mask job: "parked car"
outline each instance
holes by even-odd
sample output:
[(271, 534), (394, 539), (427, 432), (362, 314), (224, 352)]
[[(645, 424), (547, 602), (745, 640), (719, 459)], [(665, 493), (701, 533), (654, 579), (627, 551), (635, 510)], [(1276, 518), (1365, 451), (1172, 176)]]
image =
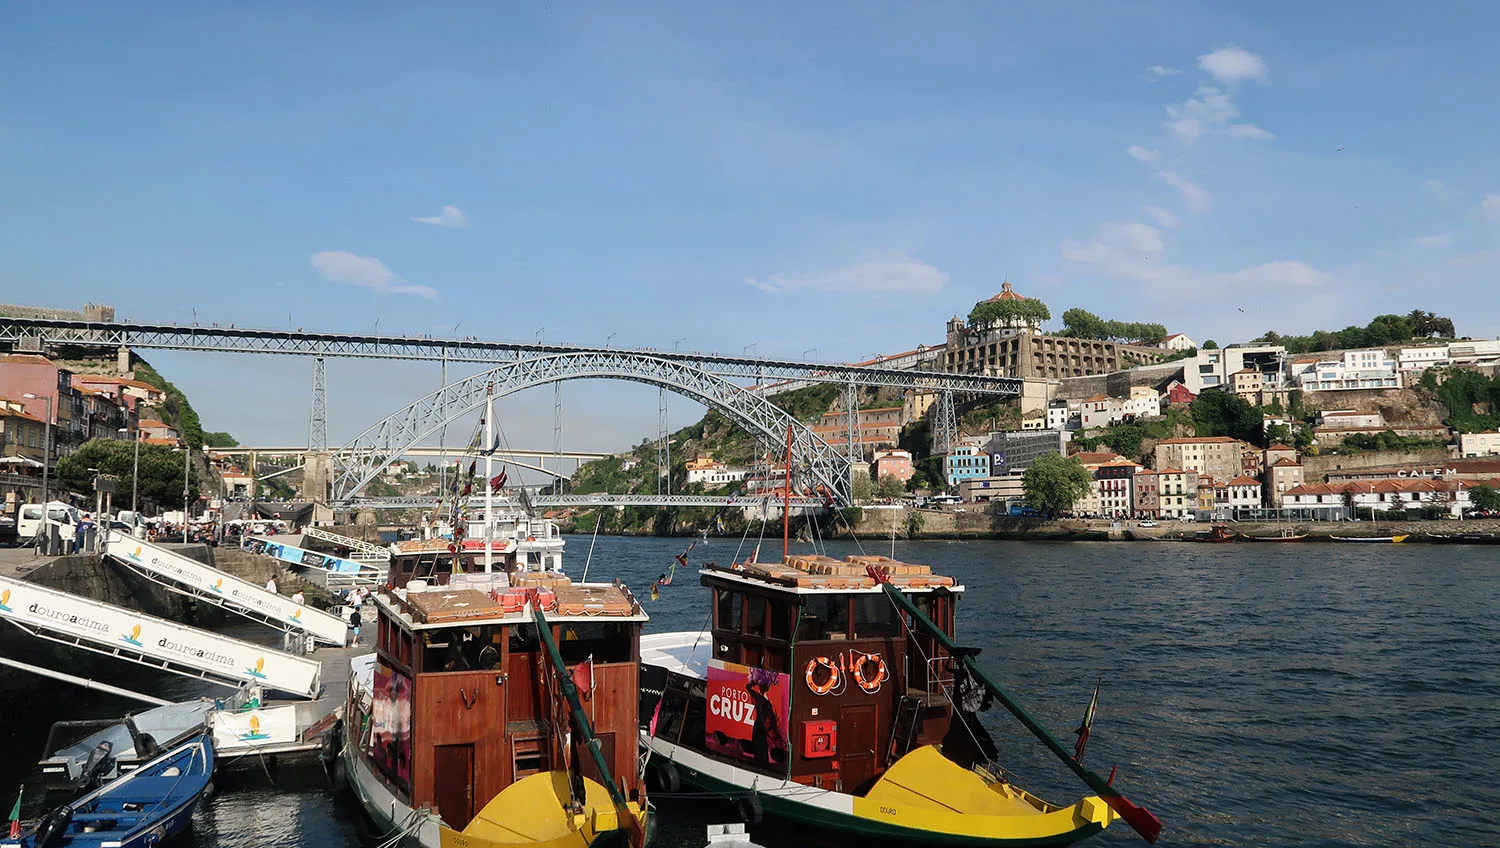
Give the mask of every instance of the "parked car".
[(1137, 526), (1145, 528), (1151, 528), (1158, 527), (1158, 522), (1151, 520), (1143, 520), (1138, 522)]
[(18, 542), (17, 528), (15, 519), (7, 516), (0, 516), (0, 546), (15, 546)]

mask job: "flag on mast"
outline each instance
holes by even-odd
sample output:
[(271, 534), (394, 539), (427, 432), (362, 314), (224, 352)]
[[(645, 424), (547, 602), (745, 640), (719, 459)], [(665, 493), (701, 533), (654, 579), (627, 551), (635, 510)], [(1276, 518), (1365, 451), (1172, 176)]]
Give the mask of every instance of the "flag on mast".
[(1080, 726), (1075, 732), (1079, 736), (1075, 745), (1074, 759), (1081, 762), (1090, 736), (1091, 728), (1096, 712), (1101, 678), (1096, 685)]
[(10, 820), (9, 839), (18, 839), (21, 835), (21, 825), (20, 821), (22, 805), (22, 798), (24, 794), (24, 783), (19, 792), (11, 813)]

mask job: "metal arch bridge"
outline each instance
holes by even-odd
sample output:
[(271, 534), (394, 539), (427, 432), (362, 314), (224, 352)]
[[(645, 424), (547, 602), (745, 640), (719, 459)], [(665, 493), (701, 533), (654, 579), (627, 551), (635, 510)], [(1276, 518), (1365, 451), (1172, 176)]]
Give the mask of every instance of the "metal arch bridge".
[(693, 399), (715, 409), (767, 443), (776, 444), (786, 439), (790, 427), (791, 454), (813, 480), (827, 488), (838, 502), (850, 503), (849, 458), (776, 405), (730, 380), (684, 363), (622, 350), (593, 349), (521, 359), (454, 382), (392, 414), (334, 452), (337, 467), (333, 483), (333, 505), (351, 507), (358, 492), (408, 449), (446, 424), (479, 408), (492, 393), (496, 399), (532, 387), (574, 379), (620, 379), (658, 386)]
[(958, 374), (717, 354), (697, 351), (667, 351), (648, 348), (616, 348), (548, 343), (512, 342), (426, 336), (334, 333), (195, 325), (188, 326), (130, 322), (104, 322), (0, 317), (0, 344), (19, 352), (39, 352), (52, 345), (68, 345), (295, 355), (437, 361), (452, 363), (504, 364), (540, 356), (590, 354), (609, 355), (624, 354), (686, 364), (711, 374), (760, 380), (797, 379), (878, 387), (918, 388), (969, 394), (1020, 396), (1022, 379), (973, 374)]
[[(536, 508), (653, 506), (676, 507), (717, 507), (736, 506), (749, 508), (767, 506), (780, 508), (784, 499), (773, 496), (748, 496), (596, 494), (538, 495), (529, 498)], [(344, 506), (355, 509), (432, 509), (439, 501), (439, 496), (355, 499)], [(820, 508), (826, 504), (822, 499), (797, 496), (790, 499), (790, 507), (795, 509)], [(515, 507), (517, 502), (509, 499), (499, 499), (496, 503)]]

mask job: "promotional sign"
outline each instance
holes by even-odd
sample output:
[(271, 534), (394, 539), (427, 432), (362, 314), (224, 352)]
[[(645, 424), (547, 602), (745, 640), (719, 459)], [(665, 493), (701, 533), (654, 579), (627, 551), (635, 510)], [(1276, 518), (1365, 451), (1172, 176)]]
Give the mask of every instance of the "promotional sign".
[(103, 650), (189, 667), (227, 683), (256, 682), (263, 687), (305, 697), (313, 697), (318, 693), (320, 662), (292, 656), (268, 648), (23, 581), (0, 577), (0, 618), (8, 618), (23, 625), (86, 641)]
[(289, 598), (266, 590), (262, 587), (232, 576), (210, 566), (153, 544), (112, 531), (105, 547), (105, 555), (156, 574), (169, 580), (198, 590), (203, 594), (222, 600), (225, 605), (247, 610), (284, 625), (303, 630), (325, 643), (342, 646), (346, 640), (346, 623), (336, 616), (295, 603)]
[(291, 564), (316, 568), (337, 573), (357, 573), (364, 567), (358, 562), (320, 553), (281, 543), (265, 541), (263, 550), (256, 551)]
[(297, 742), (296, 705), (257, 709), (245, 712), (214, 711), (211, 715), (215, 748), (221, 752)]
[(410, 679), (383, 663), (377, 663), (374, 673), (374, 689), (371, 712), (372, 723), (371, 756), (384, 775), (409, 788), (412, 751), (412, 685)]
[(705, 727), (707, 748), (718, 753), (737, 757), (764, 767), (781, 767), (787, 763), (791, 681), (787, 674), (711, 659), (707, 672), (707, 713)]

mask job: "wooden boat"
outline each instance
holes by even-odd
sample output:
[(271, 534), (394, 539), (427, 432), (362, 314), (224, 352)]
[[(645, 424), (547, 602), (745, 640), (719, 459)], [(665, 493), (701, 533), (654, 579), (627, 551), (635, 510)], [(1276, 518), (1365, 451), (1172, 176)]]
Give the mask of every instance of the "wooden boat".
[(1307, 539), (1309, 534), (1296, 532), (1294, 529), (1288, 528), (1280, 531), (1272, 535), (1256, 536), (1245, 534), (1244, 538), (1250, 541), (1257, 542), (1295, 542)]
[[(913, 846), (1016, 846), (1065, 845), (1095, 834), (1123, 815), (1150, 831), (1149, 815), (1083, 767), (971, 663), (973, 651), (953, 644), (956, 608), (964, 587), (928, 568), (879, 557), (852, 557), (843, 562), (820, 557), (784, 557), (783, 562), (704, 567), (700, 579), (712, 591), (713, 619), (710, 631), (647, 635), (642, 641), (642, 745), (654, 791), (705, 793), (736, 803), (740, 817), (754, 825), (765, 819), (834, 840), (863, 839)], [(975, 716), (994, 697), (1003, 703), (1099, 793), (1068, 804), (1051, 804), (1003, 778), (993, 744)]]
[(1179, 541), (1218, 543), (1226, 543), (1235, 541), (1235, 533), (1225, 525), (1217, 524), (1208, 529), (1197, 530), (1191, 534), (1182, 533), (1176, 538)]
[[(640, 631), (648, 616), (623, 583), (575, 584), (559, 570), (562, 541), (551, 522), (527, 518), (523, 537), (476, 551), (463, 545), (403, 544), (391, 563), (392, 587), (374, 596), (376, 650), (353, 661), (342, 754), (337, 767), (378, 827), (402, 833), (403, 844), (431, 848), (488, 848), (492, 846), (586, 846), (608, 836), (640, 847), (648, 838), (653, 815), (634, 758)], [(528, 537), (546, 545), (528, 562)], [(574, 689), (574, 678), (591, 682), (581, 696)]]
[(1329, 536), (1332, 540), (1340, 542), (1373, 543), (1401, 543), (1408, 539), (1410, 534), (1400, 534), (1388, 536), (1352, 537), (1342, 536)]
[(17, 839), (0, 840), (0, 848), (51, 848), (56, 845), (71, 848), (150, 848), (176, 836), (188, 827), (194, 807), (210, 788), (214, 765), (213, 737), (204, 732), (72, 802), (55, 809)]

